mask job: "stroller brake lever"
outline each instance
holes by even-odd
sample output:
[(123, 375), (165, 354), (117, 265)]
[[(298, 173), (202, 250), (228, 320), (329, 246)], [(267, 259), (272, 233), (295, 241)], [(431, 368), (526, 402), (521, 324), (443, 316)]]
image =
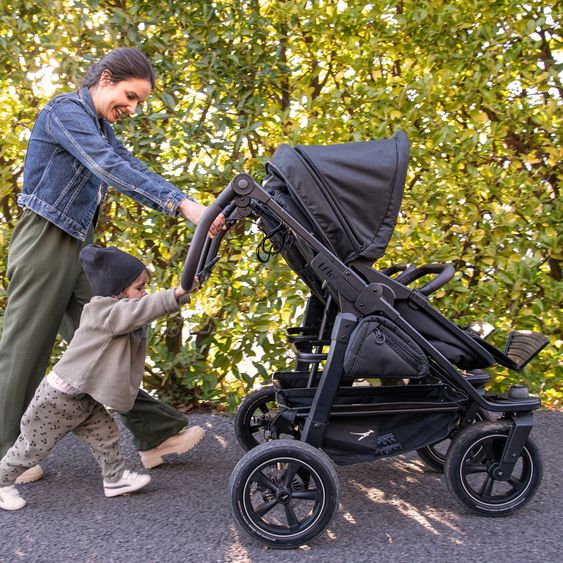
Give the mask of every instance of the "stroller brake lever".
[(220, 256), (218, 255), (212, 260), (196, 274), (200, 284), (204, 283), (208, 278), (212, 271), (216, 263), (220, 260)]

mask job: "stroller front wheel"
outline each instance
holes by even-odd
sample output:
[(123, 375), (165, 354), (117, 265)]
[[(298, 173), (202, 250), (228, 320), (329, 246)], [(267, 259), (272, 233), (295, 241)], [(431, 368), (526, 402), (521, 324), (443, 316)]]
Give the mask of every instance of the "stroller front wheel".
[(489, 516), (504, 516), (521, 507), (533, 497), (539, 486), (542, 475), (542, 460), (538, 449), (530, 437), (526, 442), (508, 481), (495, 479), (495, 470), (501, 462), (502, 454), (512, 426), (510, 422), (501, 420), (475, 423), (461, 431), (452, 442), (447, 454), (444, 473), (448, 488), (457, 502), (476, 513)]
[(260, 445), (246, 454), (234, 468), (229, 481), (229, 492), (230, 510), (238, 528), (268, 546), (287, 549), (294, 548), (309, 542), (322, 533), (330, 523), (337, 509), (339, 492), (338, 479), (331, 461), (326, 454), (306, 443), (290, 440), (277, 440)]

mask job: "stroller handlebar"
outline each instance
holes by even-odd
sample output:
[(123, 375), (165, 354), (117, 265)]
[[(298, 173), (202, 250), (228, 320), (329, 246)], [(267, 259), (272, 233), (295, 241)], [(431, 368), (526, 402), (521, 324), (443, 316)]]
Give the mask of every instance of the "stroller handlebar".
[[(214, 221), (217, 217), (228, 205), (236, 195), (230, 183), (207, 209), (198, 223), (187, 253), (181, 278), (181, 284), (182, 288), (188, 291), (193, 287), (195, 277), (199, 270), (205, 265), (201, 264), (202, 254), (208, 238), (208, 231)], [(222, 236), (219, 233), (218, 237)]]

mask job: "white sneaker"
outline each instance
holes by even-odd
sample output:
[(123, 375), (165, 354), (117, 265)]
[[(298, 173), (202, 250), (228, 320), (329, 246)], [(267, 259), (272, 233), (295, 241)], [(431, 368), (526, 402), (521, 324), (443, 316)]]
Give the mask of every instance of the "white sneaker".
[(137, 473), (129, 470), (125, 470), (120, 480), (116, 482), (110, 483), (104, 480), (103, 484), (104, 488), (104, 493), (106, 497), (113, 497), (133, 492), (142, 488), (150, 482), (151, 478), (149, 475)]
[(26, 505), (26, 501), (21, 497), (17, 489), (14, 485), (9, 486), (0, 487), (0, 508), (7, 510), (18, 510), (22, 508)]

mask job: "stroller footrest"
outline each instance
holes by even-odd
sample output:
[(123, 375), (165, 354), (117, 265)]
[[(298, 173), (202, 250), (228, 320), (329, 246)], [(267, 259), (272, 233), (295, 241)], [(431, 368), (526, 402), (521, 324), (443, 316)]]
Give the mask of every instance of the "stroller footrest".
[(531, 360), (549, 343), (549, 339), (543, 334), (529, 331), (512, 331), (509, 335), (504, 354), (516, 365), (519, 371)]

